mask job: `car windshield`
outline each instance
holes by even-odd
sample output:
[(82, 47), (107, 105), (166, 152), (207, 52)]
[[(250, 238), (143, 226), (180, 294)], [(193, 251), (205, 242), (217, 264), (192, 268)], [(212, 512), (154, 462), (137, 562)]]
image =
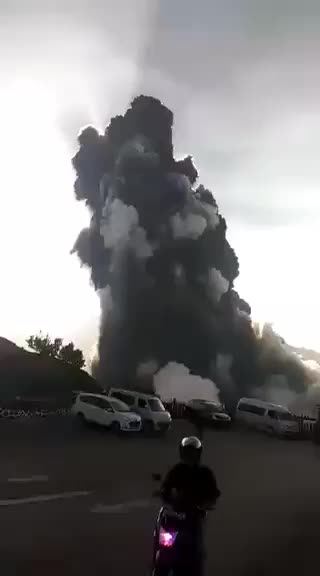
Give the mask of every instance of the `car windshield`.
[(290, 421), (294, 420), (294, 416), (291, 413), (287, 412), (277, 412), (277, 416), (278, 420), (286, 421)]
[(113, 409), (118, 412), (130, 412), (130, 408), (123, 402), (119, 400), (115, 399), (111, 399), (113, 400), (108, 399)]
[(161, 401), (157, 398), (153, 398), (148, 400), (148, 403), (150, 407), (153, 412), (164, 412), (165, 410), (165, 409)]

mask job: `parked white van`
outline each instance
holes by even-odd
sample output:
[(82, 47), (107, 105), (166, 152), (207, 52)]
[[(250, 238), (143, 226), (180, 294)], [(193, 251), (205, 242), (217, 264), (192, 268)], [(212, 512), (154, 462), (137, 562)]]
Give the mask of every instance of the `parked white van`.
[(241, 398), (238, 403), (236, 411), (236, 420), (252, 427), (277, 435), (294, 435), (298, 433), (299, 428), (297, 419), (284, 407), (257, 399), (251, 398)]
[(171, 425), (171, 414), (166, 410), (161, 401), (157, 396), (138, 392), (132, 390), (128, 390), (115, 388), (111, 388), (107, 396), (111, 398), (116, 398), (127, 404), (133, 412), (139, 414), (142, 420), (142, 426), (143, 430), (150, 433), (155, 432), (164, 432), (168, 431)]

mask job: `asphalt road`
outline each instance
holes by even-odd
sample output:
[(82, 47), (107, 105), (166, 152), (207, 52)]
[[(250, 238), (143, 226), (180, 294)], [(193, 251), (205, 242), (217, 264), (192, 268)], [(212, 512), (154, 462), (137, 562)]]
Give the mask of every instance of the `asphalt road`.
[[(113, 576), (128, 574), (135, 576), (147, 575), (150, 558), (153, 526), (158, 504), (149, 497), (153, 489), (151, 474), (155, 471), (163, 472), (174, 461), (179, 438), (192, 430), (187, 423), (179, 422), (167, 438), (126, 437), (118, 439), (105, 432), (90, 428), (80, 429), (67, 418), (53, 419), (36, 422), (0, 422), (0, 575), (62, 576), (106, 574)], [(320, 522), (320, 453), (311, 443), (280, 440), (259, 434), (234, 431), (209, 431), (205, 439), (205, 460), (215, 469), (222, 497), (217, 509), (207, 520), (208, 574), (231, 575), (300, 575), (318, 571)]]

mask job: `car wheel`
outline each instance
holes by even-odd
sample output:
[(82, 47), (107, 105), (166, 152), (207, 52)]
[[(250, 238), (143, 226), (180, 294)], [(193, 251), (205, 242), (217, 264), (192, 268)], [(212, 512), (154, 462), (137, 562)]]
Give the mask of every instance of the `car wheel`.
[(119, 422), (118, 421), (114, 421), (111, 425), (111, 431), (115, 434), (120, 434), (121, 430), (121, 427)]
[(78, 413), (77, 416), (78, 421), (81, 425), (85, 425), (87, 422), (83, 413)]

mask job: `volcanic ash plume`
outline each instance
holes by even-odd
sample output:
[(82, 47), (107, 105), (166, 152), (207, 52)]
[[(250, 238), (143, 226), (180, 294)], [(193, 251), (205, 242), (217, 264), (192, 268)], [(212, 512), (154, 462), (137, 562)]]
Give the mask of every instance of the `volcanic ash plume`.
[(169, 366), (183, 365), (184, 369), (203, 378), (211, 378), (215, 381), (221, 371), (217, 358), (228, 358), (228, 376), (219, 378), (222, 400), (227, 401), (248, 390), (255, 381), (255, 365), (253, 358), (256, 352), (257, 342), (250, 320), (250, 308), (232, 288), (238, 273), (238, 260), (226, 238), (226, 223), (211, 192), (202, 185), (197, 185), (198, 173), (190, 156), (176, 161), (173, 154), (172, 134), (173, 116), (171, 111), (155, 98), (140, 96), (135, 99), (124, 115), (113, 118), (102, 135), (92, 127), (84, 128), (79, 137), (79, 149), (72, 161), (76, 172), (75, 192), (77, 199), (85, 201), (92, 215), (90, 227), (81, 232), (74, 247), (83, 264), (90, 267), (93, 285), (101, 297), (101, 325), (98, 349), (99, 355), (98, 374), (104, 385), (118, 384), (135, 387), (140, 368), (152, 362), (160, 369), (172, 362)]

